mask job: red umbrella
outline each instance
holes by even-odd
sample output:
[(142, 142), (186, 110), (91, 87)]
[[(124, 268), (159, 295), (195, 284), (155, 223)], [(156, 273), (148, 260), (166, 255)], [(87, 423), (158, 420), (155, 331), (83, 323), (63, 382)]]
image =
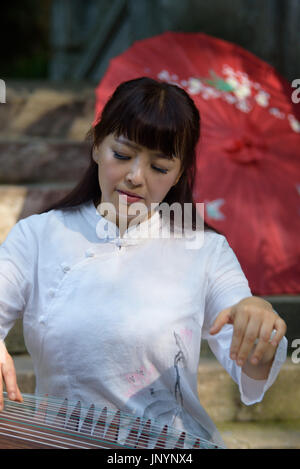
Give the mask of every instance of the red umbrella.
[(292, 101), (292, 89), (288, 82), (269, 65), (237, 45), (200, 33), (183, 33), (167, 32), (153, 38), (137, 41), (124, 53), (111, 60), (107, 71), (96, 90), (96, 117), (100, 113), (105, 103), (119, 83), (142, 76), (146, 76), (176, 84), (188, 92), (200, 110), (202, 121), (202, 138), (197, 149), (197, 180), (194, 196), (196, 202), (205, 202), (206, 221), (225, 235), (236, 254), (247, 277), (253, 294), (263, 295), (300, 293), (300, 210), (299, 206), (300, 198), (300, 109)]

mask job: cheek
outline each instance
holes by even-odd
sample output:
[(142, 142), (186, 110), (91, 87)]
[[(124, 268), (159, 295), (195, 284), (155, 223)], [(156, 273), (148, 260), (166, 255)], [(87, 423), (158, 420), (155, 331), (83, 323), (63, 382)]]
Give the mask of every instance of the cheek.
[(121, 172), (120, 167), (119, 167), (112, 161), (106, 161), (104, 159), (101, 165), (99, 165), (99, 181), (106, 186), (109, 185), (113, 184), (119, 180), (122, 175)]
[(171, 189), (172, 185), (174, 182), (174, 177), (171, 175), (166, 175), (161, 178), (157, 179), (154, 181), (152, 181), (151, 188), (151, 192), (154, 197), (155, 195), (155, 198), (160, 199), (162, 200), (169, 191)]

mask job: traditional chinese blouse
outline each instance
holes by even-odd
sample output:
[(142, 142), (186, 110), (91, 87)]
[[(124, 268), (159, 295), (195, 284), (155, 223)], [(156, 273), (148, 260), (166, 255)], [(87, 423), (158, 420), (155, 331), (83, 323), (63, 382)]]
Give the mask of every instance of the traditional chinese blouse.
[[(117, 226), (100, 215), (92, 201), (70, 210), (53, 210), (19, 220), (11, 230), (0, 248), (0, 339), (4, 339), (18, 317), (23, 317), (25, 343), (32, 359), (36, 376), (36, 393), (67, 398), (75, 403), (79, 400), (86, 406), (93, 402), (99, 409), (105, 406), (145, 418), (152, 418), (163, 425), (168, 424), (225, 447), (214, 424), (199, 401), (197, 387), (201, 340), (206, 339), (215, 356), (239, 387), (242, 402), (248, 405), (261, 401), (266, 391), (275, 380), (286, 358), (287, 342), (285, 336), (280, 342), (267, 380), (257, 381), (247, 377), (229, 356), (233, 327), (225, 325), (217, 335), (211, 337), (209, 330), (220, 311), (251, 295), (248, 282), (235, 255), (224, 236), (206, 229), (197, 247), (187, 246), (185, 238), (163, 237), (165, 224), (157, 211), (149, 220), (131, 227), (120, 238)], [(160, 236), (144, 236), (145, 228), (155, 234), (159, 228)]]

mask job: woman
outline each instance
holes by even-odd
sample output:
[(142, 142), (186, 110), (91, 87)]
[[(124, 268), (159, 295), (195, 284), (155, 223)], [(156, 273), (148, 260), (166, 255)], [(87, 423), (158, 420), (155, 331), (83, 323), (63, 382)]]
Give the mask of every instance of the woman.
[[(79, 184), (68, 196), (42, 213), (20, 220), (12, 229), (0, 250), (0, 338), (4, 339), (21, 311), (23, 317), (25, 342), (33, 360), (36, 376), (36, 393), (64, 397), (87, 404), (92, 402), (101, 407), (105, 405), (131, 414), (154, 419), (162, 425), (168, 424), (224, 446), (215, 426), (200, 404), (197, 392), (197, 377), (201, 340), (206, 338), (217, 358), (239, 386), (242, 402), (248, 405), (261, 401), (265, 392), (274, 381), (286, 357), (285, 323), (274, 311), (270, 303), (252, 295), (239, 263), (224, 236), (202, 223), (192, 197), (196, 164), (196, 147), (200, 133), (200, 115), (192, 100), (185, 91), (177, 86), (142, 77), (120, 84), (106, 104), (100, 117), (89, 133), (93, 140), (89, 167)], [(2, 342), (2, 376), (11, 399), (22, 400), (16, 380), (13, 362)], [(165, 210), (175, 204), (177, 216)], [(178, 225), (178, 208), (182, 209), (183, 225), (181, 218)]]

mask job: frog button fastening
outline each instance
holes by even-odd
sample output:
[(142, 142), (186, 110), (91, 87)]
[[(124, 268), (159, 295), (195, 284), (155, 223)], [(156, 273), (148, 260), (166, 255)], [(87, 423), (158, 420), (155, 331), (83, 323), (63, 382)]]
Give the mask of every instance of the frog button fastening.
[(66, 263), (65, 262), (61, 263), (61, 266), (64, 273), (66, 273), (70, 270), (70, 266)]
[(86, 257), (94, 257), (95, 254), (93, 250), (91, 249), (87, 249), (85, 253)]

